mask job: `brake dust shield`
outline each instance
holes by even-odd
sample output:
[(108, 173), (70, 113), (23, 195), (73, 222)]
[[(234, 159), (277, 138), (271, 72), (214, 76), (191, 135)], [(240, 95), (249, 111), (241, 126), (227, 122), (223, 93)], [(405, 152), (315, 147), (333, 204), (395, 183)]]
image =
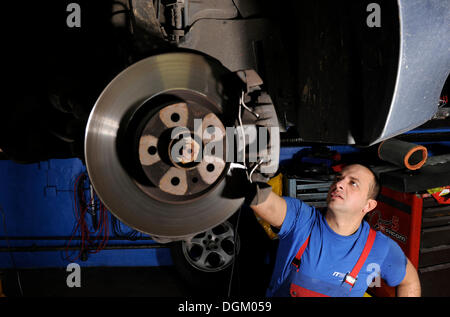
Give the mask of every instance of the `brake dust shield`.
[[(229, 84), (230, 72), (215, 60), (193, 53), (168, 53), (147, 58), (129, 67), (112, 80), (99, 97), (89, 117), (85, 138), (85, 155), (87, 170), (95, 190), (104, 204), (116, 217), (129, 226), (152, 236), (161, 242), (184, 239), (205, 231), (225, 221), (242, 205), (244, 198), (225, 195), (231, 181), (227, 174), (229, 166), (225, 159), (226, 143), (225, 123), (233, 122), (233, 108), (237, 108), (237, 96), (240, 91)], [(224, 147), (216, 146), (212, 153), (206, 153), (205, 149), (214, 142)]]

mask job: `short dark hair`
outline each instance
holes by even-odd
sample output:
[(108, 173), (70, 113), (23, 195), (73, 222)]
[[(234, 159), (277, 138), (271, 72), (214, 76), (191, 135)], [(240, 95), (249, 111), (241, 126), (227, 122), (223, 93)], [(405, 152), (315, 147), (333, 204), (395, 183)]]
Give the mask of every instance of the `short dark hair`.
[(365, 167), (372, 173), (373, 177), (373, 181), (369, 188), (369, 190), (368, 197), (371, 199), (378, 200), (381, 190), (381, 186), (379, 178), (373, 171), (370, 167), (366, 166)]

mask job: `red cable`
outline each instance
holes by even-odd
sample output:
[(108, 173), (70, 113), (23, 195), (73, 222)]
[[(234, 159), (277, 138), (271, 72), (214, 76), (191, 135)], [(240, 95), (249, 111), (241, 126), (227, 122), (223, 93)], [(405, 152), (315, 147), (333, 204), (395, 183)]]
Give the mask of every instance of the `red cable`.
[[(97, 253), (105, 248), (109, 239), (108, 211), (98, 198), (94, 191), (93, 197), (90, 197), (88, 204), (87, 201), (86, 196), (84, 191), (79, 192), (80, 179), (86, 177), (86, 173), (81, 173), (76, 179), (74, 185), (74, 208), (76, 221), (76, 225), (73, 230), (70, 240), (69, 240), (65, 250), (66, 258), (69, 258), (68, 253), (68, 249), (73, 239), (79, 230), (81, 238), (80, 250), (77, 257), (71, 260), (78, 260), (83, 252), (87, 251), (89, 253)], [(86, 214), (88, 211), (90, 206), (94, 205), (97, 197), (99, 203), (98, 214), (99, 224), (94, 231), (89, 230), (89, 226), (86, 220)], [(103, 238), (99, 241), (101, 236)]]

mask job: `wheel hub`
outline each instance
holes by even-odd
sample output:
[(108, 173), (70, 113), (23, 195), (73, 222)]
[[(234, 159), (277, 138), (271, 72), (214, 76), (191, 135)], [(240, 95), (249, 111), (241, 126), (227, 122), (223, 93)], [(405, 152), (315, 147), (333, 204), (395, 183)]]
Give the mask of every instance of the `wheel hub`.
[[(199, 96), (195, 96), (194, 92), (182, 92), (172, 91), (171, 93), (190, 100), (189, 104), (185, 102), (173, 103), (162, 107), (152, 115), (143, 128), (139, 136), (139, 161), (142, 169), (148, 179), (164, 193), (176, 196), (176, 197), (156, 195), (156, 198), (162, 199), (167, 202), (173, 201), (188, 200), (194, 195), (200, 195), (206, 191), (216, 182), (223, 173), (226, 163), (221, 153), (225, 153), (225, 146), (226, 138), (223, 124), (217, 115), (213, 112), (214, 108)], [(221, 151), (214, 151), (214, 155), (205, 150), (212, 148), (216, 149), (221, 146)]]

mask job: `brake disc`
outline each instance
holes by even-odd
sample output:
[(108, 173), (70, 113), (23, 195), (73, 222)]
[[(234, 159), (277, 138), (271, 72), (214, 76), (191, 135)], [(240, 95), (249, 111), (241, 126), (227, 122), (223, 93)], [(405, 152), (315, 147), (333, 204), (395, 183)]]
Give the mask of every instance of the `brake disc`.
[[(168, 53), (144, 59), (126, 69), (113, 79), (100, 95), (89, 117), (85, 138), (85, 155), (87, 170), (94, 188), (103, 203), (116, 217), (129, 226), (161, 240), (177, 240), (189, 237), (212, 228), (228, 219), (243, 203), (243, 197), (228, 197), (226, 191), (229, 181), (226, 176), (229, 165), (224, 158), (225, 147), (221, 148), (226, 138), (225, 128), (232, 103), (236, 108), (238, 90), (230, 86), (229, 78), (231, 73), (218, 62), (207, 57), (191, 53)], [(205, 150), (214, 141), (219, 145), (213, 148), (222, 150), (206, 154)]]

